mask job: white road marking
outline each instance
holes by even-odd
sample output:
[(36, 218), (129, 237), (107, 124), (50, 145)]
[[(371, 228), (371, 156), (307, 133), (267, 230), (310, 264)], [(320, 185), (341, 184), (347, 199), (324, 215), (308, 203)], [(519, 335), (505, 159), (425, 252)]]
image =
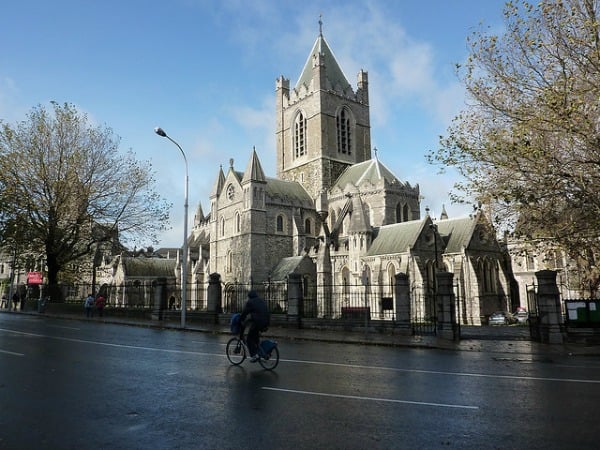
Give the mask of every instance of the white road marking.
[(73, 327), (61, 326), (53, 325), (49, 325), (47, 326), (53, 328), (66, 329), (78, 331), (81, 329), (79, 328)]
[(335, 398), (369, 401), (409, 404), (416, 405), (440, 407), (452, 408), (469, 409), (477, 410), (480, 407), (466, 405), (448, 404), (425, 402), (404, 400), (372, 397), (364, 397), (351, 395), (333, 394), (300, 390), (284, 389), (269, 387), (262, 387), (263, 390), (267, 390), (288, 393)]
[(522, 376), (512, 375), (484, 374), (480, 373), (458, 372), (439, 371), (420, 369), (408, 369), (378, 366), (369, 366), (356, 364), (338, 363), (332, 363), (319, 361), (297, 360), (287, 360), (281, 359), (280, 361), (303, 364), (310, 364), (331, 366), (338, 367), (357, 368), (366, 370), (375, 368), (375, 369), (398, 372), (417, 373), (451, 376), (472, 377), (498, 379), (504, 379), (530, 381), (551, 381), (562, 382), (579, 383), (600, 384), (600, 380), (586, 379), (553, 378), (547, 377)]
[(17, 356), (25, 356), (24, 354), (10, 351), (0, 349), (0, 353), (12, 355)]
[[(418, 373), (434, 375), (481, 378), (514, 380), (531, 381), (546, 381), (570, 383), (600, 384), (600, 380), (540, 377), (511, 375), (486, 374), (480, 373), (458, 372), (439, 371), (420, 369), (409, 369), (379, 366), (371, 366), (355, 364), (341, 363), (335, 363), (320, 361), (281, 359), (280, 362), (284, 362), (296, 364), (316, 365), (325, 366), (351, 368), (357, 368), (367, 370), (377, 370), (410, 373)], [(118, 348), (122, 348), (179, 354), (185, 354), (203, 356), (212, 356), (227, 357), (222, 353), (215, 353), (168, 349), (119, 344), (63, 337), (38, 334), (18, 331), (0, 328), (1, 331), (37, 337), (59, 340)]]

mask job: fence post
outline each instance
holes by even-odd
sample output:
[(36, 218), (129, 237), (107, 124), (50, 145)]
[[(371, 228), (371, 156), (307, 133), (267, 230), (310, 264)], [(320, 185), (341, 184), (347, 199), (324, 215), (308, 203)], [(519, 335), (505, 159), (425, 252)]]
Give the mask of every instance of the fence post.
[(559, 290), (556, 281), (557, 272), (550, 270), (543, 270), (535, 273), (538, 283), (537, 301), (538, 305), (538, 320), (539, 334), (541, 342), (552, 344), (562, 344), (564, 341), (562, 326), (563, 322), (562, 319)]
[(453, 340), (457, 339), (454, 316), (455, 298), (453, 287), (453, 278), (454, 274), (450, 272), (436, 272), (437, 284), (437, 296), (436, 300), (437, 306), (437, 335), (444, 339)]
[(154, 320), (163, 320), (163, 315), (166, 308), (167, 302), (167, 291), (166, 286), (167, 282), (166, 278), (158, 278), (153, 282), (154, 286), (154, 290), (153, 309), (150, 317)]
[(222, 306), (221, 302), (222, 298), (222, 294), (220, 274), (216, 273), (211, 273), (213, 274), (209, 274), (209, 278), (207, 292), (207, 312), (213, 314), (213, 319), (215, 324), (218, 323), (218, 315), (222, 310)]
[(395, 273), (395, 300), (396, 320), (400, 327), (405, 328), (410, 332), (410, 291), (408, 274), (400, 273)]
[(287, 291), (288, 299), (288, 320), (292, 322), (297, 322), (297, 327), (302, 329), (302, 324), (301, 320), (302, 316), (302, 305), (303, 301), (302, 282), (302, 278), (300, 274), (292, 273), (288, 275), (288, 287)]

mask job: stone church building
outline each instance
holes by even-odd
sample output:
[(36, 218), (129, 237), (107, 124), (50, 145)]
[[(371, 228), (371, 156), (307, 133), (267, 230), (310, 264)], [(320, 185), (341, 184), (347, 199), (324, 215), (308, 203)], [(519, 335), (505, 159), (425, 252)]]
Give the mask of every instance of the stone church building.
[(511, 310), (507, 261), (489, 222), (480, 210), (465, 218), (451, 219), (443, 212), (441, 218), (421, 217), (420, 188), (400, 180), (377, 156), (371, 145), (368, 72), (360, 70), (355, 87), (349, 83), (321, 31), (295, 85), (283, 76), (276, 80), (276, 178), (265, 175), (256, 150), (252, 151), (243, 170), (236, 168), (232, 159), (227, 170), (218, 168), (210, 198), (210, 210), (207, 214), (198, 206), (189, 240), (188, 271), (192, 291), (190, 307), (201, 307), (209, 274), (219, 274), (226, 297), (239, 286), (258, 288), (285, 284), (286, 276), (294, 272), (302, 277), (305, 297), (316, 299), (311, 311), (316, 317), (338, 317), (353, 292), (368, 290), (376, 301), (368, 304), (372, 314), (393, 314), (394, 306), (380, 300), (391, 298), (396, 274), (406, 274), (411, 287), (411, 313), (414, 318), (427, 318), (427, 301), (435, 292), (434, 274), (436, 270), (453, 272), (462, 323), (480, 324), (480, 317), (500, 309)]

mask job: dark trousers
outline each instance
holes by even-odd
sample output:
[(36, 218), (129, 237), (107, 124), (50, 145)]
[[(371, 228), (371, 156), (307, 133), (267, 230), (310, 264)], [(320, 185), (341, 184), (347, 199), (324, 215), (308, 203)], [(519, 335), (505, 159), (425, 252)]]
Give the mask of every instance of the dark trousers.
[(260, 334), (260, 328), (255, 323), (251, 321), (249, 325), (249, 328), (246, 341), (251, 356), (253, 356), (257, 353), (258, 349)]

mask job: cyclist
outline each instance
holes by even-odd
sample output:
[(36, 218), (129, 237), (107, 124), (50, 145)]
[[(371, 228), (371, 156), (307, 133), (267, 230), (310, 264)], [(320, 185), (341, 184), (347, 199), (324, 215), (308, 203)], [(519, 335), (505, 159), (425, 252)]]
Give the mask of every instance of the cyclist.
[(250, 362), (255, 362), (259, 359), (258, 348), (261, 331), (266, 331), (270, 323), (270, 313), (265, 300), (258, 296), (254, 290), (248, 291), (248, 299), (242, 312), (240, 318), (242, 323), (240, 335), (243, 338), (245, 327), (249, 327), (246, 340), (249, 352), (251, 357)]

